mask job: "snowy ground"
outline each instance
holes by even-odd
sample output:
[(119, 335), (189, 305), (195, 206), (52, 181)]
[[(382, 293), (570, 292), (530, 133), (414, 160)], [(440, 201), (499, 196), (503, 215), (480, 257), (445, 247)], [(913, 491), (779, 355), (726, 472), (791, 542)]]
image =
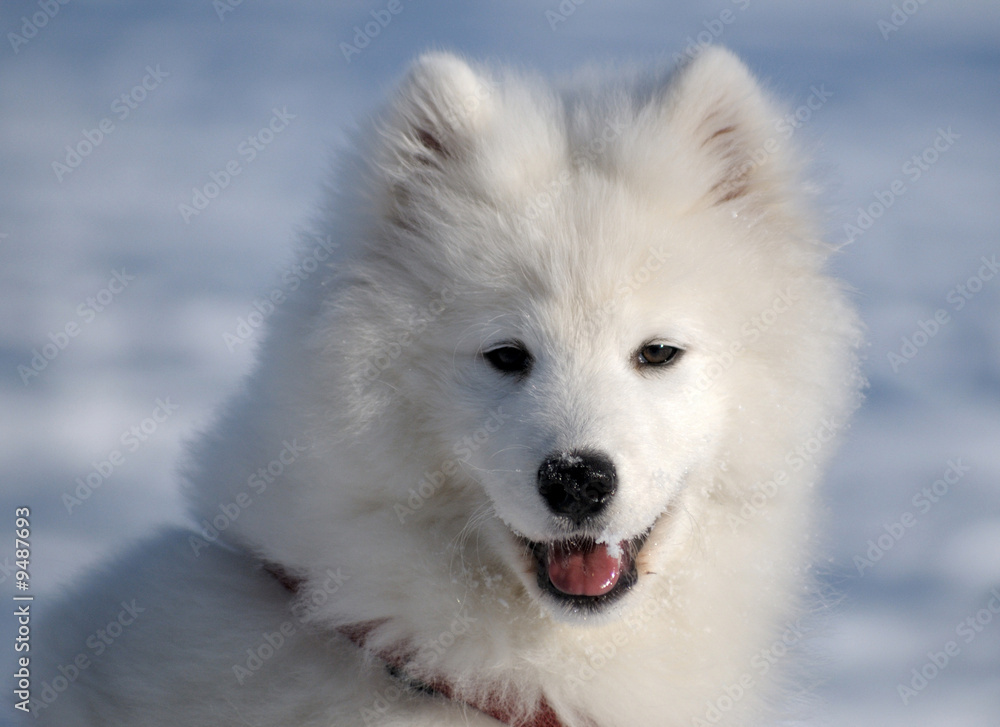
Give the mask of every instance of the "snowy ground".
[[(32, 589), (42, 605), (91, 563), (162, 522), (181, 518), (173, 467), (183, 446), (250, 365), (249, 345), (230, 351), (222, 340), (289, 262), (287, 246), (315, 203), (329, 154), (343, 141), (341, 129), (373, 105), (416, 52), (434, 46), (509, 60), (554, 73), (593, 59), (668, 57), (705, 38), (733, 47), (803, 117), (797, 136), (812, 152), (830, 204), (830, 238), (847, 244), (836, 266), (854, 286), (869, 330), (869, 397), (827, 482), (829, 558), (823, 576), (844, 596), (823, 644), (829, 655), (823, 725), (996, 727), (1000, 722), (1000, 615), (990, 612), (991, 590), (1000, 588), (1000, 283), (985, 263), (1000, 255), (1000, 142), (1000, 6), (993, 2), (855, 1), (822, 4), (741, 0), (689, 3), (581, 1), (470, 3), (361, 2), (262, 4), (229, 0), (49, 2), (11, 0), (0, 11), (0, 279), (4, 313), (0, 325), (0, 448), (3, 458), (0, 522), (11, 522), (17, 506), (32, 508)], [(240, 143), (270, 122), (276, 110), (294, 117), (203, 212), (185, 222), (177, 207), (239, 153)], [(116, 449), (122, 452), (107, 483), (70, 509), (60, 499)], [(392, 19), (349, 59), (342, 50), (374, 16)], [(0, 552), (0, 596), (14, 595), (10, 545)], [(51, 362), (25, 382), (20, 370), (50, 341)], [(120, 437), (158, 411), (162, 420), (148, 435)], [(912, 686), (913, 668), (933, 676), (904, 700), (897, 685)], [(871, 205), (879, 216), (858, 235), (848, 230)], [(928, 667), (929, 652), (953, 651), (942, 669)], [(14, 638), (4, 634), (0, 650), (7, 664)], [(2, 699), (0, 722), (13, 713), (9, 694)], [(67, 146), (85, 150), (87, 155), (67, 160)]]

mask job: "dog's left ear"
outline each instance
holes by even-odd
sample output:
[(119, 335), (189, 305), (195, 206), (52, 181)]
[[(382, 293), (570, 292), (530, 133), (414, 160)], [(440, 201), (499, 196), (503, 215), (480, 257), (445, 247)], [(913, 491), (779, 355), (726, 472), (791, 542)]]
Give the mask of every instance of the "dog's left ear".
[(464, 60), (453, 54), (442, 52), (431, 52), (421, 56), (414, 62), (392, 101), (384, 134), (395, 162), (410, 171), (428, 166), (439, 167), (449, 158), (461, 156), (469, 147), (477, 132), (483, 125), (492, 107), (492, 87), (489, 79), (478, 73)]
[(731, 52), (712, 46), (675, 73), (664, 101), (667, 123), (676, 161), (690, 174), (689, 181), (695, 185), (701, 204), (715, 206), (744, 200), (753, 194), (770, 198), (769, 192), (781, 197), (789, 191), (781, 188), (792, 177), (785, 140), (777, 135), (775, 125), (778, 114), (744, 64)]

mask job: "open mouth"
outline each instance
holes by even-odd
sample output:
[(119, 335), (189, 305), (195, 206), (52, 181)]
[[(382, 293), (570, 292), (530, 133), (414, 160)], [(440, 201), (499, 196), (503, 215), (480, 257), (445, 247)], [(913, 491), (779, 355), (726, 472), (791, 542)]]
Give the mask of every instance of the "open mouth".
[(611, 545), (583, 537), (545, 543), (524, 540), (536, 563), (538, 585), (545, 592), (574, 609), (598, 610), (625, 594), (639, 580), (636, 559), (648, 536), (648, 531), (640, 536)]

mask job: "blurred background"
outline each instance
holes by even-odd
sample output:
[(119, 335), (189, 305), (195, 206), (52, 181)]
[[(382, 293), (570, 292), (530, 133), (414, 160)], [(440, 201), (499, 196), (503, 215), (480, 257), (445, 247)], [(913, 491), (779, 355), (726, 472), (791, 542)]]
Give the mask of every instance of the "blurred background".
[[(828, 523), (819, 569), (823, 581), (842, 596), (818, 645), (824, 656), (817, 725), (993, 727), (1000, 724), (1000, 446), (1000, 4), (914, 0), (811, 3), (739, 0), (681, 3), (580, 0), (486, 3), (384, 1), (261, 3), (250, 0), (104, 1), (6, 0), (0, 8), (0, 396), (0, 598), (15, 596), (13, 538), (14, 508), (31, 507), (31, 588), (37, 612), (95, 563), (163, 523), (183, 520), (175, 468), (184, 448), (251, 366), (254, 334), (235, 344), (231, 337), (292, 263), (290, 245), (320, 199), (320, 185), (349, 128), (382, 98), (416, 53), (440, 47), (559, 74), (589, 61), (669, 59), (711, 42), (732, 47), (789, 107), (782, 129), (810, 154), (823, 195), (830, 241), (844, 245), (833, 265), (853, 287), (869, 331), (866, 368), (871, 387), (823, 489)], [(13, 656), (13, 624), (6, 606), (0, 625), (2, 664)], [(6, 689), (0, 722), (17, 719)], [(948, 647), (953, 653), (944, 666), (927, 667)], [(241, 173), (224, 173), (234, 159)]]

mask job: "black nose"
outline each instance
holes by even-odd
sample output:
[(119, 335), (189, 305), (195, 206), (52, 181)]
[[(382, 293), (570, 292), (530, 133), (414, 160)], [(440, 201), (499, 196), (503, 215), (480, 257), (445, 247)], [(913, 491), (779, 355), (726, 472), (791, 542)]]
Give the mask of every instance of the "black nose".
[(616, 474), (613, 462), (606, 456), (599, 453), (583, 451), (554, 454), (543, 460), (538, 472), (538, 490), (554, 514), (568, 516), (577, 524), (600, 513), (610, 501), (616, 490)]

